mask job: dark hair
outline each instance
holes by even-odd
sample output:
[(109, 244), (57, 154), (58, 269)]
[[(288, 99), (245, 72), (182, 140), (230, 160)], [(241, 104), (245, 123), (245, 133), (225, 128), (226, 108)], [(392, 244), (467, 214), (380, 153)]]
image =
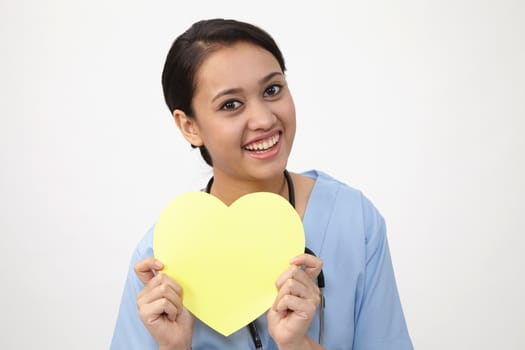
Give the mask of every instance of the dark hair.
[[(196, 85), (195, 76), (200, 65), (208, 55), (221, 47), (231, 45), (242, 41), (252, 43), (269, 51), (277, 60), (282, 71), (286, 70), (283, 56), (276, 43), (267, 32), (251, 24), (233, 20), (219, 19), (212, 19), (197, 22), (175, 40), (168, 53), (162, 75), (162, 84), (165, 101), (172, 114), (178, 108), (191, 117), (195, 117), (192, 106), (192, 101)], [(202, 157), (208, 165), (212, 166), (212, 159), (204, 145), (199, 147)]]

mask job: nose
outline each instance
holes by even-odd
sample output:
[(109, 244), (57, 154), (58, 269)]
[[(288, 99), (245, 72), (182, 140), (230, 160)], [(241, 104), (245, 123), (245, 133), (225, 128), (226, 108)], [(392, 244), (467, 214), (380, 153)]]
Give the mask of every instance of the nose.
[(248, 112), (248, 128), (252, 130), (268, 130), (272, 128), (275, 124), (277, 119), (276, 115), (272, 109), (268, 102), (264, 101), (253, 102)]

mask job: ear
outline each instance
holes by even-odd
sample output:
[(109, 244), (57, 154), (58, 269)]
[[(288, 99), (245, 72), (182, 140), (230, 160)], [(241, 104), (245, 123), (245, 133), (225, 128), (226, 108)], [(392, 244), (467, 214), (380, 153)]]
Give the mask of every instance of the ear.
[(198, 147), (203, 145), (203, 142), (200, 136), (198, 126), (194, 118), (189, 117), (184, 111), (177, 109), (173, 111), (173, 116), (176, 124), (179, 129), (184, 137), (188, 142), (194, 146)]

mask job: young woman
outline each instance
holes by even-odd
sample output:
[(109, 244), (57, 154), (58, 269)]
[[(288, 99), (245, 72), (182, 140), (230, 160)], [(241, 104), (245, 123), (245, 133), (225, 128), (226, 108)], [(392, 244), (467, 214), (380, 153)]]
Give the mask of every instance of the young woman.
[[(318, 171), (299, 174), (286, 171), (287, 162), (293, 143), (296, 127), (294, 103), (286, 82), (284, 59), (274, 40), (264, 31), (250, 24), (229, 20), (216, 19), (198, 22), (176, 39), (167, 56), (162, 78), (166, 102), (182, 135), (194, 147), (198, 147), (204, 159), (213, 169), (213, 178), (205, 189), (228, 205), (245, 194), (262, 191), (280, 194), (294, 205), (304, 224), (307, 246), (318, 256), (303, 254), (292, 259), (292, 266), (276, 280), (278, 295), (270, 310), (246, 327), (227, 337), (220, 335), (192, 316), (182, 305), (183, 292), (177, 282), (162, 273), (163, 263), (154, 259), (152, 247), (153, 229), (140, 242), (132, 259), (111, 348), (115, 349), (253, 349), (257, 348), (286, 350), (323, 349), (352, 349), (357, 350), (412, 349), (398, 295), (388, 248), (383, 218), (368, 200), (359, 192)], [(324, 287), (325, 304), (319, 287)]]

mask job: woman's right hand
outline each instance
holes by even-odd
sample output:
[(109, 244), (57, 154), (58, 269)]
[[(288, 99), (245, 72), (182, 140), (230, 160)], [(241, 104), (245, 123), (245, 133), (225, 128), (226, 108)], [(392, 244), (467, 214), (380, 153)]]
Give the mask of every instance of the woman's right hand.
[(135, 271), (138, 277), (145, 285), (144, 289), (138, 294), (137, 301), (140, 318), (157, 343), (160, 349), (187, 350), (191, 349), (193, 325), (194, 325), (194, 318), (190, 313), (182, 304), (182, 288), (172, 279), (161, 272), (164, 264), (153, 258), (146, 258), (135, 265)]

